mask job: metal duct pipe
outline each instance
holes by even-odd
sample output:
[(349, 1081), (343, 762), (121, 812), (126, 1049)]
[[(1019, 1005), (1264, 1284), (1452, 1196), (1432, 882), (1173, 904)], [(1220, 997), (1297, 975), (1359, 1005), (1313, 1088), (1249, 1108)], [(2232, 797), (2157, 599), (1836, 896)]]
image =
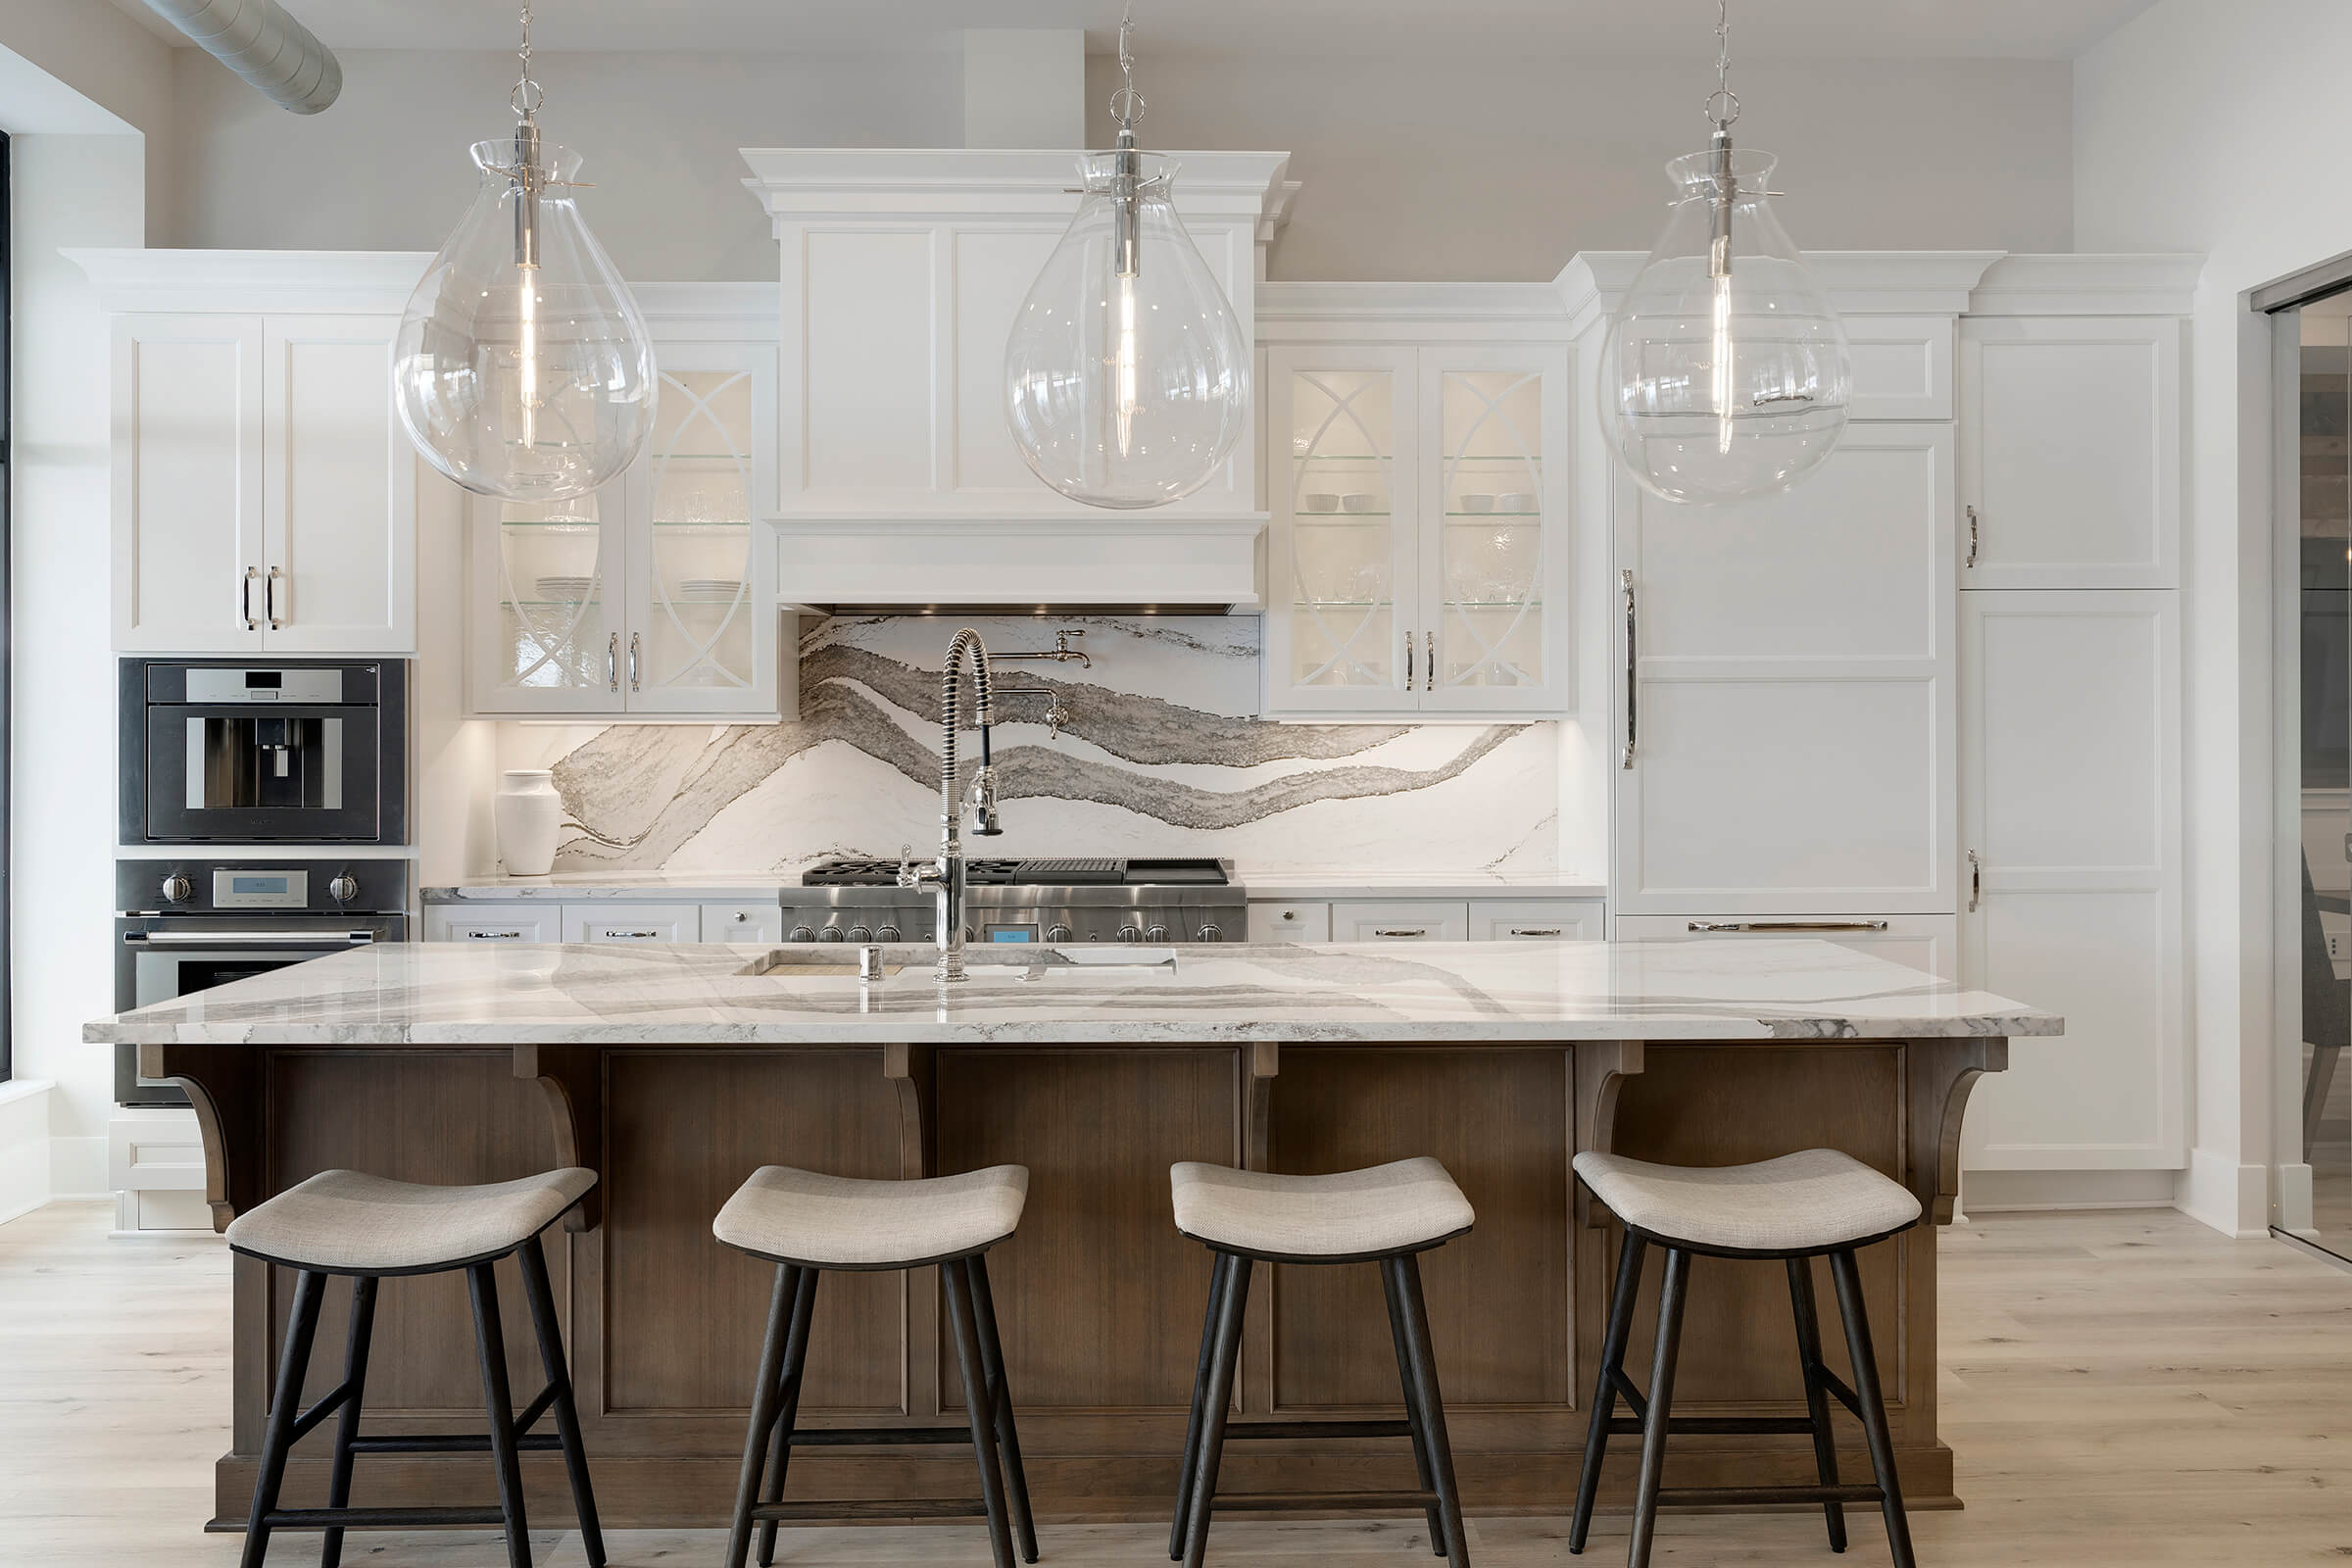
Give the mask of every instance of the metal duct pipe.
[(296, 114), (316, 114), (333, 104), (342, 86), (342, 70), (331, 52), (274, 0), (146, 0), (147, 5), (201, 48), (222, 62), (268, 99)]

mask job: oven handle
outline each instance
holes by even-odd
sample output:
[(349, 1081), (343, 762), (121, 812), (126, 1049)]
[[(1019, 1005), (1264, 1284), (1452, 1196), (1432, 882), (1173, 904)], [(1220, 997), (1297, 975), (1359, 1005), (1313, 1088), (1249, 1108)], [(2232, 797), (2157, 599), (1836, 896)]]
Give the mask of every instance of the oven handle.
[(260, 946), (356, 946), (373, 944), (378, 938), (373, 931), (350, 931), (339, 933), (273, 931), (219, 931), (195, 932), (167, 931), (163, 932), (126, 932), (122, 939), (126, 944), (160, 946), (169, 945), (215, 947), (233, 945)]

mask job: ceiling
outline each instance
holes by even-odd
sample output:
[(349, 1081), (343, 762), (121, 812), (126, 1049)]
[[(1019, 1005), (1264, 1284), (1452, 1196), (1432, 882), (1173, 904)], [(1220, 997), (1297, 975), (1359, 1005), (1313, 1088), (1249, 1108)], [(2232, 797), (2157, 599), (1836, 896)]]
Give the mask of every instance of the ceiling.
[[(1503, 46), (1614, 56), (1693, 56), (1711, 53), (1714, 0), (1137, 0), (1138, 45), (1192, 49), (1386, 53), (1404, 48)], [(1086, 27), (1098, 49), (1108, 49), (1121, 0), (538, 0), (533, 41), (548, 50), (661, 51), (904, 48), (926, 35), (944, 48), (962, 27)], [(1733, 6), (1734, 60), (1743, 56), (2069, 58), (2154, 3), (2150, 0), (1773, 0)], [(331, 46), (341, 48), (506, 49), (514, 46), (514, 8), (495, 0), (283, 0), (289, 10)], [(139, 0), (116, 0), (123, 9), (179, 41)]]

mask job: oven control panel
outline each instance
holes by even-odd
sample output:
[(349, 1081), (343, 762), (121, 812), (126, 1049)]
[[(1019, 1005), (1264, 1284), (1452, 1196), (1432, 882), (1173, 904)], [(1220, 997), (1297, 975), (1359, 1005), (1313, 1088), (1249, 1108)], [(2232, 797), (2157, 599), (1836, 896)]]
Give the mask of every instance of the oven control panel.
[(303, 909), (309, 907), (309, 873), (299, 869), (235, 868), (217, 868), (213, 873), (212, 906), (219, 908)]
[(408, 908), (410, 863), (404, 859), (375, 858), (330, 860), (235, 862), (218, 858), (117, 860), (117, 909), (118, 913), (228, 914), (269, 911), (296, 914), (396, 914)]

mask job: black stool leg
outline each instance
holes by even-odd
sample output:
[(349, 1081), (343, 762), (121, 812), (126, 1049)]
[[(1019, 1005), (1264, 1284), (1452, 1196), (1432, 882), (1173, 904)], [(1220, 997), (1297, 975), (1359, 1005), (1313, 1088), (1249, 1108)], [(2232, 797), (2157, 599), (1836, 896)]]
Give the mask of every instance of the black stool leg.
[(531, 1555), (505, 1346), (492, 1263), (477, 1263), (466, 1269), (475, 1322), (491, 1452), (495, 1465), (511, 1568), (531, 1568)]
[[(1838, 1485), (1836, 1441), (1830, 1418), (1829, 1397), (1820, 1378), (1824, 1368), (1810, 1258), (1793, 1257), (1787, 1260), (1796, 1337), (1813, 1433), (1819, 1482), (1826, 1487)], [(1834, 1552), (1844, 1552), (1848, 1544), (1842, 1504), (1831, 1500), (1823, 1505), (1830, 1546)]]
[(1382, 1267), (1393, 1274), (1401, 1304), (1409, 1370), (1438, 1498), (1438, 1507), (1451, 1568), (1469, 1568), (1469, 1559), (1451, 1454), (1416, 1255), (1407, 1253), (1384, 1259)]
[(302, 1270), (297, 1278), (272, 1401), (266, 1429), (253, 1505), (241, 1561), (242, 1568), (261, 1568), (271, 1532), (266, 1517), (276, 1509), (292, 1438), (292, 1428), (302, 1408), (302, 1394), (323, 1295), (325, 1275)]
[(1903, 1503), (1854, 1253), (1849, 1250), (1831, 1253), (1830, 1262), (1849, 1350), (1853, 1383), (1878, 1485), (1893, 1568), (1915, 1568), (1915, 1558)]
[(1185, 1568), (1201, 1568), (1226, 1431), (1252, 1258), (1237, 1254), (1227, 1259), (1224, 1283), (1215, 1300), (1216, 1337), (1204, 1397), (1202, 1426), (1185, 1520)]
[(956, 1347), (966, 1412), (979, 1472), (995, 1568), (1013, 1568), (1013, 1554), (996, 1439), (968, 1277), (962, 1268), (952, 1261), (940, 1267)]
[(1617, 1402), (1616, 1379), (1621, 1373), (1637, 1300), (1647, 1240), (1628, 1229), (1623, 1240), (1592, 1403), (1568, 1544), (1570, 1553), (1581, 1553), (1586, 1545), (1601, 1475), (1609, 1430)]
[(1665, 1250), (1665, 1265), (1634, 1511), (1628, 1568), (1647, 1568), (1651, 1554), (1690, 1257), (1690, 1252), (1670, 1247)]
[(564, 1347), (540, 1238), (535, 1235), (520, 1247), (517, 1256), (545, 1374), (556, 1391), (553, 1405), (584, 1550), (589, 1568), (603, 1568), (607, 1560)]
[(983, 1253), (973, 1255), (965, 1261), (981, 1353), (1005, 1472), (1012, 1527), (1025, 1562), (1036, 1563), (1040, 1556), (1009, 1389)]
[(1212, 1250), (1212, 1272), (1204, 1314), (1194, 1387), (1170, 1534), (1168, 1556), (1172, 1562), (1183, 1560), (1189, 1505), (1203, 1421), (1205, 1399), (1218, 1320), (1218, 1310), (1231, 1255)]
[[(1425, 1412), (1420, 1408), (1407, 1350), (1402, 1304), (1396, 1273), (1384, 1265), (1380, 1270), (1408, 1424), (1411, 1428), (1411, 1437), (1420, 1490), (1434, 1493), (1435, 1487), (1427, 1445)], [(1434, 1501), (1425, 1512), (1433, 1554), (1444, 1557), (1447, 1549), (1443, 1518)]]
[[(357, 1434), (370, 1346), (377, 1281), (373, 1276), (355, 1276), (353, 1280), (344, 1380), (348, 1393), (338, 1416), (326, 1506), (339, 1509), (348, 1505), (354, 1457), (351, 1446)], [(323, 1532), (320, 1568), (338, 1568), (344, 1538), (344, 1529), (338, 1525)]]
[(751, 1413), (724, 1568), (745, 1568), (751, 1545), (752, 1510), (758, 1499), (768, 1447), (779, 1405), (788, 1328), (797, 1298), (797, 1270), (789, 1265), (778, 1265), (760, 1364), (754, 1383)]
[[(775, 1418), (772, 1456), (762, 1501), (772, 1503), (781, 1502), (802, 1392), (815, 1292), (821, 1271), (810, 1268), (795, 1268), (795, 1292), (781, 1373), (778, 1410)], [(778, 1527), (773, 1520), (760, 1523), (756, 1556), (760, 1568), (770, 1568)]]

